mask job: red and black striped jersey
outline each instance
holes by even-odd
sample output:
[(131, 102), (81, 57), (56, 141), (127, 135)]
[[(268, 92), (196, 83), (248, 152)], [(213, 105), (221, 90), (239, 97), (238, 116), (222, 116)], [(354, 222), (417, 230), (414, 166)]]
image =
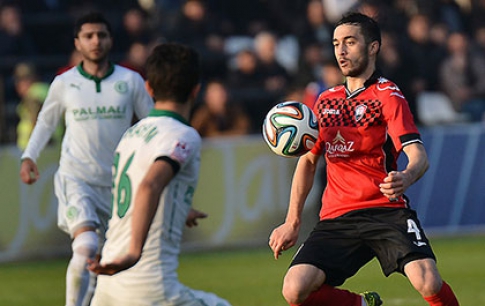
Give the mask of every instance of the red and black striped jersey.
[(380, 191), (379, 185), (390, 171), (397, 170), (397, 159), (403, 147), (410, 143), (421, 142), (420, 136), (407, 102), (401, 91), (393, 82), (375, 74), (365, 82), (364, 87), (353, 92), (349, 92), (345, 85), (336, 86), (322, 93), (315, 104), (313, 109), (318, 118), (320, 129), (319, 137), (311, 153), (318, 155), (324, 154), (327, 164), (327, 185), (322, 198), (322, 207), (320, 213), (320, 219), (333, 218), (344, 214), (353, 210), (377, 207), (405, 207), (406, 203), (403, 197), (394, 202), (390, 202)]

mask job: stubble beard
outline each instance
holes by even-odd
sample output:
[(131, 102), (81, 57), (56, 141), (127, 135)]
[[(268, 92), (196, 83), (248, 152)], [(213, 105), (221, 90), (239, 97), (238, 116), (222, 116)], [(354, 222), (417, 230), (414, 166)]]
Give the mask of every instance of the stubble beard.
[(369, 62), (369, 56), (368, 52), (362, 52), (364, 53), (362, 57), (353, 63), (357, 64), (355, 65), (356, 66), (352, 65), (354, 67), (349, 68), (347, 72), (342, 71), (345, 77), (358, 77), (363, 74), (366, 70), (368, 66)]

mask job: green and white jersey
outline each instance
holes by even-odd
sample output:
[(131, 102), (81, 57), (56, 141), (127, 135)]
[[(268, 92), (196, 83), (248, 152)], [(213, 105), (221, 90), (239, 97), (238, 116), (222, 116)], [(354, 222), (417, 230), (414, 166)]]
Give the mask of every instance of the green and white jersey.
[(80, 64), (56, 77), (51, 84), (48, 95), (38, 116), (37, 122), (22, 158), (28, 157), (35, 161), (51, 137), (63, 115), (65, 116), (65, 134), (62, 142), (62, 146), (59, 171), (64, 174), (78, 178), (88, 183), (101, 186), (111, 186), (111, 170), (113, 153), (122, 135), (131, 125), (134, 113), (139, 118), (145, 118), (153, 107), (153, 101), (146, 91), (144, 85), (144, 81), (138, 73), (117, 65), (111, 65), (110, 69), (106, 76), (102, 78), (93, 77), (85, 72)]
[(196, 130), (188, 125), (184, 118), (173, 112), (153, 109), (148, 116), (129, 129), (123, 136), (115, 152), (113, 176), (113, 195), (112, 216), (109, 222), (106, 236), (107, 240), (103, 248), (102, 261), (109, 262), (122, 255), (128, 250), (131, 238), (132, 214), (135, 196), (140, 183), (153, 163), (159, 158), (167, 157), (181, 165), (179, 170), (162, 192), (156, 214), (150, 228), (140, 261), (132, 268), (110, 278), (114, 285), (119, 283), (121, 292), (130, 287), (130, 294), (134, 291), (150, 295), (150, 292), (159, 292), (162, 282), (178, 280), (176, 272), (181, 241), (187, 215), (190, 209), (199, 174), (201, 139)]

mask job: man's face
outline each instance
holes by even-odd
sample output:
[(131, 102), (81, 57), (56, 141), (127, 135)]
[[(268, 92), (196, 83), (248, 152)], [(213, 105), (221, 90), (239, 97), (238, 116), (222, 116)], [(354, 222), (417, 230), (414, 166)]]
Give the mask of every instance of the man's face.
[(334, 52), (340, 68), (344, 76), (353, 77), (357, 77), (364, 73), (369, 63), (369, 52), (363, 36), (361, 33), (359, 26), (349, 24), (345, 24), (337, 27), (334, 32), (333, 44), (334, 46)]
[(77, 38), (75, 38), (75, 46), (77, 50), (81, 53), (85, 61), (90, 61), (96, 63), (100, 63), (107, 59), (108, 55), (112, 45), (112, 38), (109, 33), (105, 25), (100, 23), (87, 23), (82, 26)]

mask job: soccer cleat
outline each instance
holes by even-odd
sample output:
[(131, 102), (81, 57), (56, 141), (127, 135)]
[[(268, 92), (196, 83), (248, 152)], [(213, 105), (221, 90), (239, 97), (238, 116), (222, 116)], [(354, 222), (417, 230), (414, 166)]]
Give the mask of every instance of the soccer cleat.
[(379, 306), (383, 304), (383, 303), (378, 293), (374, 292), (363, 292), (361, 294), (366, 302), (367, 306)]

